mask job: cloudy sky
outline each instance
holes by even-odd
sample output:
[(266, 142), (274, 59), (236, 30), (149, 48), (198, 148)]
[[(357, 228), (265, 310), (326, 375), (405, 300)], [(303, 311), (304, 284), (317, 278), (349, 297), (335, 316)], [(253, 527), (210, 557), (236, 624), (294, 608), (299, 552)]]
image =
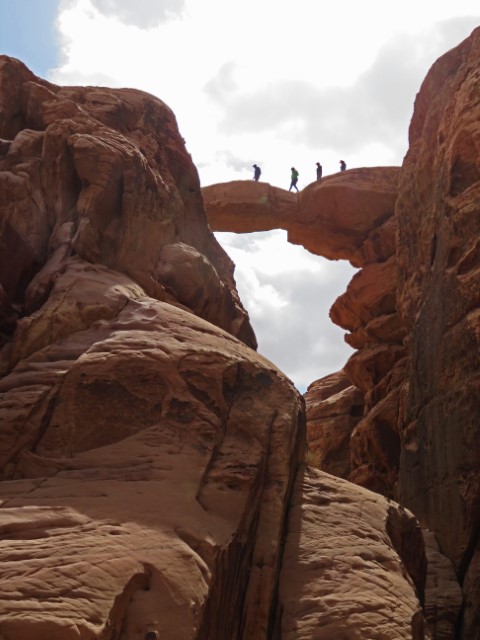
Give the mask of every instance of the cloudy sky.
[[(315, 178), (315, 161), (321, 161), (326, 175), (336, 172), (341, 158), (351, 167), (401, 164), (407, 148), (408, 127), (416, 94), (430, 66), (438, 57), (467, 37), (480, 22), (479, 0), (404, 0), (400, 3), (378, 0), (245, 0), (236, 3), (229, 0), (0, 0), (0, 52), (20, 58), (37, 74), (57, 84), (91, 84), (140, 88), (159, 97), (172, 108), (203, 185), (252, 177), (254, 161), (262, 167), (262, 179), (278, 187), (288, 188), (291, 165), (300, 171), (300, 189)], [(327, 311), (355, 272), (344, 262), (329, 262), (287, 243), (284, 232), (242, 235), (220, 234), (216, 236), (237, 264), (236, 279), (242, 300), (249, 311), (259, 342), (259, 350), (280, 367), (302, 391), (310, 382), (342, 367), (352, 351), (343, 341), (344, 332), (330, 323)]]

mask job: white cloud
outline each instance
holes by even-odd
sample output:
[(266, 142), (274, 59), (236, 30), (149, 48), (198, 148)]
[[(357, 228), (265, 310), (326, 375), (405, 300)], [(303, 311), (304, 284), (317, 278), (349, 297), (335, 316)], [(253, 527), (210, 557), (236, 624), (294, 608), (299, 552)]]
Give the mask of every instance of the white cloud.
[(250, 315), (259, 343), (258, 350), (288, 375), (302, 392), (314, 380), (341, 368), (353, 351), (343, 340), (344, 331), (328, 321), (328, 312), (336, 297), (345, 290), (355, 271), (347, 262), (332, 262), (309, 253), (301, 247), (288, 244), (285, 231), (278, 231), (238, 235), (231, 233), (219, 233), (215, 234), (236, 264), (235, 277), (241, 298)]
[(93, 5), (106, 15), (116, 17), (127, 24), (131, 24), (143, 28), (150, 28), (155, 26), (160, 22), (172, 18), (181, 13), (185, 5), (185, 0), (144, 0), (132, 2), (132, 0), (91, 0)]
[(421, 32), (396, 34), (379, 49), (370, 67), (359, 74), (356, 80), (348, 86), (331, 85), (326, 87), (313, 76), (306, 80), (293, 79), (266, 80), (264, 86), (250, 90), (235, 76), (239, 69), (231, 61), (220, 69), (217, 76), (209, 80), (205, 87), (208, 97), (221, 108), (221, 117), (218, 123), (218, 131), (235, 139), (242, 135), (274, 134), (289, 147), (303, 146), (307, 149), (326, 149), (337, 150), (335, 156), (348, 154), (357, 158), (363, 158), (364, 162), (350, 162), (350, 166), (372, 164), (369, 150), (375, 147), (383, 153), (374, 159), (377, 164), (400, 164), (407, 147), (407, 132), (413, 109), (414, 98), (426, 73), (436, 57), (447, 50), (460, 34), (466, 35), (475, 27), (476, 18), (459, 18), (436, 24)]
[(249, 177), (252, 160), (261, 164), (264, 179), (278, 186), (288, 186), (288, 170), (292, 164), (300, 170), (300, 185), (314, 179), (314, 163), (320, 158), (326, 174), (337, 171), (339, 158), (345, 156), (349, 166), (370, 166), (374, 164), (400, 164), (406, 151), (408, 126), (416, 93), (428, 68), (438, 56), (467, 36), (479, 21), (480, 11), (471, 0), (459, 0), (454, 4), (443, 0), (421, 3), (406, 0), (398, 6), (378, 0), (347, 0), (327, 5), (316, 0), (298, 0), (294, 5), (286, 0), (244, 0), (241, 5), (215, 0), (173, 2), (178, 12), (175, 20), (161, 21), (154, 27), (140, 28), (142, 21), (131, 16), (162, 16), (167, 4), (121, 0), (110, 0), (108, 13), (98, 11), (108, 0), (70, 0), (60, 14), (59, 25), (63, 42), (64, 63), (48, 79), (64, 84), (87, 83), (137, 87), (157, 95), (173, 108), (188, 148), (200, 170), (202, 184)]
[[(288, 190), (291, 165), (300, 170), (300, 189), (315, 179), (315, 162), (320, 160), (326, 175), (337, 171), (340, 157), (351, 167), (400, 164), (407, 149), (407, 133), (416, 93), (429, 67), (442, 54), (465, 38), (479, 24), (480, 12), (477, 0), (404, 0), (401, 4), (375, 0), (349, 0), (328, 3), (312, 0), (244, 0), (240, 3), (208, 0), (62, 0), (58, 23), (62, 46), (62, 63), (47, 79), (60, 84), (94, 84), (135, 87), (156, 95), (172, 107), (203, 184), (251, 178), (254, 161), (262, 167), (262, 179)], [(297, 247), (280, 249), (278, 233), (261, 240), (256, 234), (244, 240), (221, 239), (237, 265), (237, 278), (242, 300), (250, 312), (261, 350), (301, 386), (342, 366), (351, 351), (343, 342), (343, 332), (328, 321), (328, 310), (335, 297), (344, 291), (352, 269), (347, 263), (322, 263)]]

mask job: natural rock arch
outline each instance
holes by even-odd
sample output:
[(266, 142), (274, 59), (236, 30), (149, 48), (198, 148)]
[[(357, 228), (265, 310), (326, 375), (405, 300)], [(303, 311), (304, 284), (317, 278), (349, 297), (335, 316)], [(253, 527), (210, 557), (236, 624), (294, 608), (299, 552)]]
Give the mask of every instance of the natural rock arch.
[(396, 312), (395, 206), (400, 167), (375, 167), (354, 169), (329, 176), (311, 184), (297, 195), (261, 182), (239, 181), (203, 187), (202, 192), (210, 226), (215, 231), (231, 231), (242, 233), (280, 228), (286, 230), (290, 242), (303, 245), (310, 252), (331, 259), (346, 259), (360, 269), (353, 278), (345, 293), (338, 298), (330, 312), (332, 321), (350, 332), (345, 339), (357, 351), (349, 359), (334, 392), (342, 392), (341, 430), (337, 404), (335, 424), (338, 433), (334, 435), (324, 411), (325, 389), (330, 382), (314, 381), (306, 395), (310, 454), (322, 461), (322, 469), (332, 472), (342, 470), (342, 476), (392, 497), (398, 471), (399, 441), (397, 429), (398, 411), (398, 389), (391, 389), (392, 370), (400, 378), (397, 371), (405, 354), (402, 342), (404, 336)]

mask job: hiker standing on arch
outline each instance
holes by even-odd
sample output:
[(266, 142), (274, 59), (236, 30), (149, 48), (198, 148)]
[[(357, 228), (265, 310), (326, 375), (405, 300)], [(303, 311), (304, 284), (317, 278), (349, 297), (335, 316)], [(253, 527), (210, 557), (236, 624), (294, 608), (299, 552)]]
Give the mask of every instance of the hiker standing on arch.
[(316, 176), (317, 180), (320, 180), (322, 177), (322, 173), (323, 169), (321, 164), (318, 162), (316, 162)]
[(298, 172), (294, 167), (291, 167), (291, 182), (289, 190), (290, 192), (294, 186), (297, 192), (299, 191), (297, 185), (299, 173)]
[(258, 181), (260, 177), (261, 173), (261, 171), (260, 167), (255, 164), (253, 164), (254, 172), (254, 181)]
[(342, 160), (340, 160), (340, 171), (345, 171), (346, 169), (346, 163)]

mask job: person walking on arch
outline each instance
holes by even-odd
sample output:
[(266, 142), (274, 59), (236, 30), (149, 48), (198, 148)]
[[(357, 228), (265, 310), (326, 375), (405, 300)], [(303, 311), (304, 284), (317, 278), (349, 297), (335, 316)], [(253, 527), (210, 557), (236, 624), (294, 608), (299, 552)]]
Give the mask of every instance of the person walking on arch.
[(253, 164), (254, 172), (254, 181), (258, 181), (260, 177), (261, 173), (261, 171), (260, 167), (255, 164)]
[(298, 193), (299, 190), (297, 186), (297, 185), (299, 173), (298, 172), (294, 167), (291, 167), (291, 182), (289, 190), (290, 192), (294, 187)]
[(318, 162), (316, 162), (316, 176), (317, 180), (320, 180), (322, 177), (322, 173), (323, 169), (321, 164)]
[(346, 163), (342, 160), (340, 160), (340, 171), (345, 171), (347, 167), (346, 168)]

